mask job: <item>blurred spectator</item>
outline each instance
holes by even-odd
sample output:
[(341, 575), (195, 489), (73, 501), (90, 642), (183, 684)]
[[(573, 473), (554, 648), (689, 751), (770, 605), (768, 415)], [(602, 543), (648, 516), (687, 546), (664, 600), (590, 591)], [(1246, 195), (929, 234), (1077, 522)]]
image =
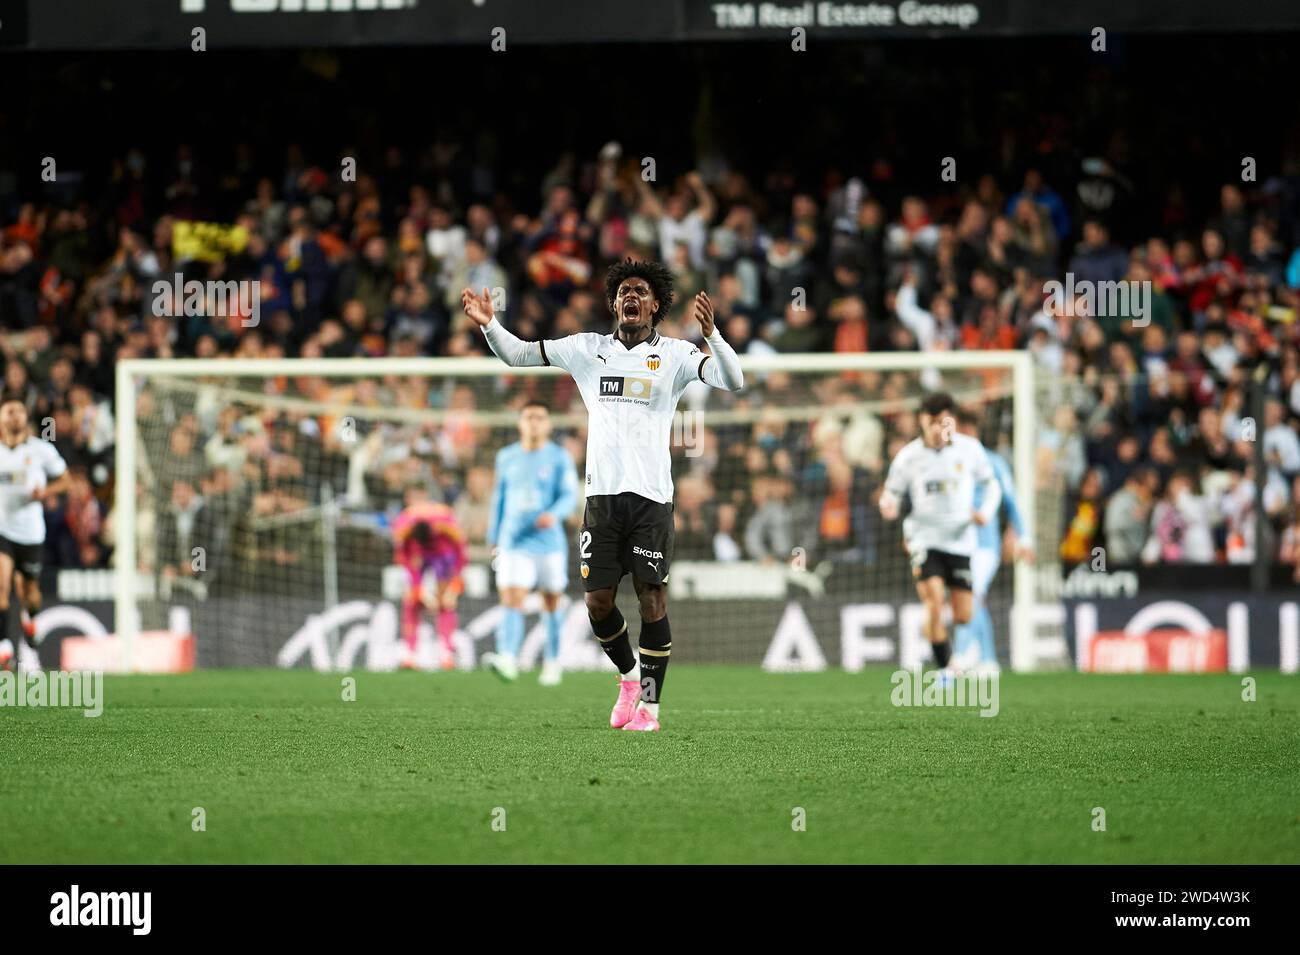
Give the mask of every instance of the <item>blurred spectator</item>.
[(746, 552), (750, 558), (767, 563), (783, 562), (790, 559), (794, 548), (794, 515), (790, 505), (792, 490), (789, 480), (778, 474), (758, 475), (754, 481), (753, 498), (756, 509), (747, 524), (744, 535)]
[(1069, 263), (1068, 271), (1073, 273), (1076, 284), (1084, 281), (1095, 283), (1119, 281), (1128, 270), (1128, 256), (1123, 250), (1111, 244), (1109, 234), (1104, 224), (1096, 220), (1089, 220), (1084, 223), (1082, 239)]
[(1294, 429), (1285, 420), (1285, 411), (1283, 403), (1276, 399), (1270, 399), (1265, 405), (1265, 427), (1263, 439), (1266, 460), (1279, 469), (1288, 480), (1300, 473), (1300, 441)]
[(1107, 566), (1129, 567), (1137, 565), (1146, 542), (1150, 517), (1159, 478), (1151, 468), (1143, 468), (1129, 473), (1122, 486), (1107, 502), (1104, 518)]
[(1012, 216), (1023, 200), (1027, 199), (1046, 210), (1058, 238), (1063, 242), (1071, 232), (1071, 222), (1065, 202), (1051, 187), (1046, 184), (1039, 170), (1031, 167), (1025, 174), (1021, 191), (1011, 196), (1007, 201), (1005, 213)]
[(70, 467), (70, 479), (66, 495), (52, 512), (47, 511), (47, 529), (51, 532), (46, 547), (54, 553), (57, 566), (76, 568), (95, 568), (104, 565), (105, 550), (100, 541), (103, 519), (103, 507), (93, 494), (91, 485), (84, 470)]
[(713, 538), (713, 555), (715, 560), (722, 562), (734, 562), (742, 559), (743, 553), (741, 548), (736, 539), (737, 507), (732, 503), (723, 503), (718, 508), (718, 529)]
[(696, 477), (686, 477), (675, 482), (674, 510), (675, 532), (674, 552), (683, 560), (712, 560), (714, 551), (713, 530), (716, 523), (708, 512), (707, 505), (710, 489), (705, 479)]
[(1279, 562), (1291, 568), (1291, 580), (1295, 583), (1300, 584), (1300, 504), (1291, 509), (1290, 518), (1282, 534), (1279, 555)]
[(1213, 563), (1216, 557), (1211, 528), (1214, 521), (1212, 503), (1198, 493), (1193, 478), (1185, 472), (1176, 472), (1169, 481), (1163, 498), (1155, 506), (1152, 517), (1151, 533), (1142, 555), (1143, 563)]
[(1085, 474), (1073, 503), (1067, 506), (1067, 528), (1065, 538), (1060, 547), (1061, 560), (1071, 564), (1090, 561), (1101, 522), (1102, 477), (1098, 469), (1091, 469)]
[(682, 187), (675, 189), (664, 203), (660, 204), (647, 184), (643, 183), (643, 206), (648, 214), (657, 220), (659, 245), (659, 258), (666, 263), (672, 263), (678, 245), (685, 245), (691, 268), (700, 269), (704, 267), (708, 227), (716, 212), (716, 202), (699, 173), (693, 171), (684, 178)]
[[(456, 145), (443, 139), (422, 148), (381, 147), (368, 175), (343, 183), (296, 145), (275, 158), (238, 143), (221, 170), (199, 146), (182, 145), (163, 158), (129, 147), (106, 164), (109, 200), (103, 205), (52, 197), (11, 203), (0, 221), (0, 343), (5, 391), (21, 398), (79, 475), (75, 508), (51, 513), (52, 566), (100, 566), (110, 558), (111, 526), (101, 518), (115, 479), (115, 363), (124, 358), (316, 358), (486, 354), (481, 334), (466, 325), (458, 303), (461, 286), (506, 290), (504, 318), (528, 340), (607, 330), (603, 270), (623, 255), (660, 257), (675, 271), (679, 298), (663, 332), (693, 338), (689, 299), (701, 287), (714, 298), (719, 328), (745, 354), (1028, 349), (1042, 390), (1035, 459), (1039, 484), (1062, 500), (1060, 557), (1080, 562), (1103, 542), (1110, 560), (1243, 561), (1258, 552), (1284, 560), (1300, 470), (1300, 251), (1294, 216), (1273, 186), (1170, 187), (1162, 217), (1143, 222), (1118, 207), (1132, 193), (1118, 159), (1085, 159), (1072, 174), (1038, 156), (1019, 184), (979, 170), (967, 189), (918, 192), (886, 159), (853, 176), (828, 167), (819, 179), (781, 168), (750, 176), (738, 158), (716, 157), (662, 188), (644, 180), (639, 162), (613, 142), (592, 157), (558, 156), (546, 178), (505, 189), (490, 157), (459, 165)], [(306, 532), (249, 535), (247, 518), (297, 513), (319, 503), (323, 485), (378, 509), (398, 502), (410, 484), (425, 483), (477, 526), (488, 452), (503, 438), (481, 413), (537, 390), (539, 378), (507, 375), (452, 387), (431, 380), (270, 378), (249, 385), (290, 403), (221, 408), (210, 392), (136, 395), (145, 459), (167, 465), (141, 484), (139, 526), (156, 525), (157, 564), (183, 571), (179, 542), (196, 519), (219, 524), (253, 566), (300, 562), (312, 544)], [(807, 376), (765, 371), (735, 398), (689, 389), (687, 407), (738, 414), (704, 431), (701, 457), (679, 458), (679, 546), (701, 558), (787, 560), (792, 546), (819, 546), (833, 559), (868, 560), (874, 545), (867, 501), (892, 448), (916, 432), (906, 404), (950, 375), (932, 367), (912, 375), (848, 374), (814, 385)], [(152, 280), (176, 275), (206, 281), (261, 279), (262, 317), (254, 329), (205, 298), (202, 313), (155, 316)], [(1044, 284), (1069, 272), (1079, 281), (1151, 282), (1150, 313), (1115, 314), (1044, 296)], [(181, 258), (182, 222), (205, 216), (215, 200), (247, 242), (204, 258)], [(963, 394), (1008, 432), (1004, 386), (989, 374)], [(1254, 541), (1254, 440), (1264, 448), (1266, 540)], [(351, 444), (337, 437), (337, 405), (365, 410)], [(1268, 396), (1258, 437), (1250, 432), (1255, 368)], [(556, 383), (556, 413), (577, 401), (571, 382)], [(789, 421), (767, 412), (803, 409)]]

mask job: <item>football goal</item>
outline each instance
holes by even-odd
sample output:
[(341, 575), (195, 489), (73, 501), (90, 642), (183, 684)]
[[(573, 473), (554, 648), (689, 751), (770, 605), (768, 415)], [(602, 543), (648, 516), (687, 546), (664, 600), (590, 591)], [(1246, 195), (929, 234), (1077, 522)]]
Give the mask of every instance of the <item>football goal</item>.
[[(526, 400), (543, 400), (551, 410), (555, 439), (583, 466), (587, 415), (572, 379), (555, 369), (507, 369), (494, 358), (276, 360), (127, 360), (117, 364), (118, 445), (114, 520), (116, 625), (128, 670), (136, 634), (163, 629), (182, 607), (196, 638), (197, 665), (390, 669), (399, 659), (398, 609), (405, 578), (391, 563), (390, 523), (406, 502), (422, 496), (450, 504), (472, 543), (455, 643), (455, 665), (471, 669), (492, 643), (499, 612), (486, 536), (496, 451), (515, 440), (518, 410)], [(1008, 548), (987, 597), (1000, 663), (1025, 671), (1054, 662), (1064, 649), (1050, 586), (1062, 505), (1043, 428), (1054, 425), (1055, 392), (1024, 351), (745, 356), (746, 388), (733, 395), (693, 384), (682, 397), (672, 431), (676, 539), (669, 585), (675, 661), (750, 664), (776, 671), (919, 664), (926, 656), (922, 620), (899, 522), (882, 520), (876, 502), (892, 455), (917, 433), (917, 407), (927, 391), (946, 389), (973, 415), (978, 437), (1009, 464), (1037, 563), (1013, 561)], [(590, 635), (583, 605), (576, 544), (582, 501), (567, 522), (571, 582), (561, 658), (568, 669), (607, 667)], [(542, 632), (531, 616), (521, 663), (536, 662)], [(422, 663), (440, 665), (438, 643), (427, 630), (419, 642)], [(625, 581), (619, 599), (625, 616), (636, 613), (631, 585)]]

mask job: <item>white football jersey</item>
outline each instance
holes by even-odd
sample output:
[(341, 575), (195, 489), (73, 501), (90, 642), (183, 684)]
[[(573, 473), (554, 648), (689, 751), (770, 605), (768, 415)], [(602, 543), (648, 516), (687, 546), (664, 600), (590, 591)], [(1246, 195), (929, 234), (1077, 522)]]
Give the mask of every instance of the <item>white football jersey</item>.
[(707, 355), (686, 340), (667, 338), (654, 331), (649, 339), (629, 349), (614, 336), (585, 333), (540, 343), (543, 362), (569, 371), (577, 384), (589, 414), (585, 483), (587, 496), (631, 492), (660, 503), (670, 503), (673, 496), (670, 448), (671, 429), (679, 397), (690, 382), (698, 380)]
[(61, 476), (66, 470), (66, 465), (52, 443), (31, 436), (13, 448), (0, 441), (0, 536), (19, 544), (41, 544), (45, 538), (45, 523), (42, 504), (31, 497), (32, 491), (39, 487), (44, 487), (49, 479)]
[(968, 557), (976, 547), (977, 526), (972, 520), (976, 484), (996, 480), (984, 446), (976, 438), (954, 433), (950, 442), (936, 449), (926, 446), (921, 438), (914, 439), (902, 448), (891, 464), (884, 489), (898, 498), (910, 497), (911, 511), (902, 524), (908, 551), (935, 550)]

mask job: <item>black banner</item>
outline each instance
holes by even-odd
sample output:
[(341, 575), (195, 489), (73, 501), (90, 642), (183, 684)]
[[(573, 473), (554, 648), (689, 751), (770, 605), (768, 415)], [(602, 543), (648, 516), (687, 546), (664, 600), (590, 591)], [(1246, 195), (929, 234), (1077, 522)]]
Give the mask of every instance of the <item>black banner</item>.
[[(1118, 672), (1178, 671), (1183, 672), (1227, 671), (1242, 672), (1252, 669), (1275, 669), (1294, 674), (1300, 667), (1300, 607), (1293, 592), (1285, 595), (1253, 594), (1248, 592), (1171, 590), (1137, 596), (1064, 600), (1066, 638), (1076, 669)], [(1171, 657), (1167, 647), (1153, 645), (1153, 634), (1163, 634), (1166, 642), (1171, 634), (1179, 635)], [(1104, 650), (1099, 638), (1111, 642)]]
[[(410, 871), (371, 866), (269, 868), (150, 866), (40, 866), (11, 869), (0, 881), (10, 902), (5, 926), (12, 937), (85, 945), (191, 945), (199, 935), (211, 944), (248, 946), (253, 935), (291, 932), (300, 943), (387, 945), (401, 939), (400, 919), (376, 917), (388, 913), (409, 890)], [(1281, 936), (1291, 925), (1292, 873), (1262, 866), (1213, 866), (1197, 867), (1097, 865), (1093, 866), (971, 867), (967, 886), (946, 904), (950, 919), (966, 924), (992, 923), (1002, 939), (1037, 941), (1067, 926), (1071, 938), (1162, 939), (1180, 948), (1194, 938), (1213, 940), (1220, 949)], [(930, 867), (894, 867), (870, 889), (869, 898), (881, 926), (922, 925), (932, 912)], [(469, 911), (508, 874), (466, 872), (440, 892), (439, 904), (444, 911)], [(820, 891), (819, 902), (828, 911), (849, 913), (862, 906), (863, 891), (848, 879)], [(543, 918), (553, 913), (554, 903), (539, 893), (523, 893), (522, 904), (511, 906), (519, 919)], [(737, 867), (729, 877), (739, 888), (770, 889), (775, 872), (755, 876)], [(692, 893), (677, 910), (708, 916), (703, 893)]]
[(1097, 27), (1110, 32), (1272, 31), (1300, 29), (1300, 5), (1290, 0), (1255, 0), (1234, 6), (1206, 0), (1146, 0), (1136, 3), (1113, 0), (883, 0), (879, 2), (709, 2), (705, 0), (562, 0), (490, 0), (450, 3), (433, 0), (56, 0), (0, 0), (0, 45), (38, 50), (191, 49), (200, 28), (205, 49), (480, 44), (508, 51), (512, 45), (609, 42), (681, 42), (764, 39), (788, 42), (797, 27), (813, 38), (1078, 35), (1089, 40)]

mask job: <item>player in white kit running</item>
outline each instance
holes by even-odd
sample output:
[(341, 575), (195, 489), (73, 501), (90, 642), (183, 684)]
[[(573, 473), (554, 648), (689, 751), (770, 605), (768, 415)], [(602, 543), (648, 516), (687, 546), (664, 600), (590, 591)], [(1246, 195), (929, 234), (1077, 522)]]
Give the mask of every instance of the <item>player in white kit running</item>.
[[(947, 393), (933, 393), (924, 398), (919, 416), (922, 436), (905, 445), (891, 463), (880, 500), (880, 511), (887, 521), (898, 517), (902, 498), (910, 497), (911, 509), (903, 525), (904, 542), (911, 561), (917, 592), (927, 610), (925, 630), (938, 668), (947, 669), (952, 651), (942, 617), (947, 589), (954, 621), (958, 625), (970, 622), (973, 608), (970, 557), (976, 546), (976, 528), (994, 519), (1001, 501), (1000, 488), (985, 449), (978, 440), (956, 432), (955, 403)], [(976, 488), (982, 486), (985, 492), (979, 508), (975, 508)]]
[(12, 654), (6, 634), (11, 592), (16, 581), (23, 635), (33, 650), (38, 646), (34, 618), (41, 606), (40, 578), (42, 554), (46, 529), (42, 502), (63, 490), (67, 482), (67, 466), (52, 444), (32, 435), (28, 426), (28, 411), (20, 399), (9, 397), (0, 402), (0, 628), (0, 664), (6, 664)]

